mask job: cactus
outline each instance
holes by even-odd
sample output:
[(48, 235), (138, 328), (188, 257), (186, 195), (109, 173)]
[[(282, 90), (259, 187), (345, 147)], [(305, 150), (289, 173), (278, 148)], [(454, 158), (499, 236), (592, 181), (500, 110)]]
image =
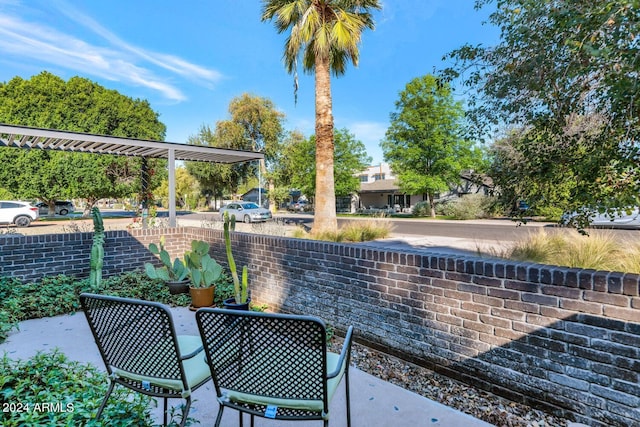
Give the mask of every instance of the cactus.
[(193, 287), (205, 288), (213, 285), (220, 277), (222, 273), (222, 267), (214, 259), (210, 257), (209, 252), (210, 245), (204, 241), (193, 240), (191, 243), (191, 251), (184, 254), (186, 266), (190, 274)]
[(230, 236), (230, 231), (235, 230), (235, 216), (230, 217), (227, 211), (224, 212), (224, 237), (229, 268), (231, 272), (234, 284), (234, 292), (235, 302), (238, 304), (243, 304), (247, 302), (248, 296), (248, 269), (246, 265), (242, 268), (241, 282), (238, 276), (236, 264), (232, 252)]
[(159, 256), (163, 266), (159, 268), (150, 263), (145, 263), (145, 271), (148, 277), (152, 279), (160, 279), (166, 281), (181, 281), (188, 277), (189, 271), (181, 260), (177, 258), (172, 262), (169, 254), (164, 247), (165, 237), (161, 236), (159, 246), (154, 243), (149, 244), (149, 249), (152, 254)]
[(94, 225), (94, 234), (90, 257), (90, 270), (89, 283), (92, 290), (98, 290), (101, 282), (102, 276), (103, 261), (104, 255), (104, 250), (103, 246), (104, 242), (104, 228), (101, 213), (97, 207), (93, 207), (91, 211)]

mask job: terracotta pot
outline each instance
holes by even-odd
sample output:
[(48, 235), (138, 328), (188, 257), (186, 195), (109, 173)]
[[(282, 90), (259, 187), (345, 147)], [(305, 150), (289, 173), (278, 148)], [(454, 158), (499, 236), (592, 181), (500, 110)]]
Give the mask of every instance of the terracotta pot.
[(184, 279), (186, 280), (178, 281), (170, 281), (164, 282), (167, 284), (170, 294), (175, 295), (175, 294), (179, 294), (188, 293), (189, 291), (189, 284), (190, 280), (188, 279)]
[(215, 286), (213, 286), (206, 288), (198, 288), (190, 287), (189, 290), (192, 300), (192, 306), (197, 308), (202, 307), (207, 307), (212, 306), (214, 302)]
[(235, 298), (233, 297), (223, 301), (223, 305), (225, 309), (240, 310), (248, 311), (251, 299), (249, 298), (248, 298), (246, 303), (239, 304), (235, 302)]

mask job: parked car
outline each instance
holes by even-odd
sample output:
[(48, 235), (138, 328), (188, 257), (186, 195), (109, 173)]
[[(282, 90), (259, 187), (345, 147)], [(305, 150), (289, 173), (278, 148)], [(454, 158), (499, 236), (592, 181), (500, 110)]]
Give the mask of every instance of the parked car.
[(236, 221), (242, 221), (246, 223), (257, 222), (262, 222), (272, 218), (271, 212), (267, 209), (259, 207), (257, 204), (250, 202), (233, 202), (220, 208), (220, 218), (223, 219), (225, 212), (229, 212), (229, 216), (231, 217), (235, 216)]
[(309, 204), (307, 201), (303, 200), (298, 200), (300, 201), (290, 203), (288, 206), (287, 210), (289, 211), (296, 212), (301, 212), (305, 211), (309, 209)]
[(5, 224), (14, 224), (18, 227), (28, 227), (32, 221), (39, 219), (39, 212), (37, 207), (33, 206), (28, 202), (16, 201), (0, 201), (0, 223)]
[[(637, 207), (626, 210), (622, 210), (616, 213), (598, 213), (596, 210), (589, 215), (589, 220), (590, 226), (617, 228), (640, 228), (640, 208)], [(572, 220), (579, 214), (576, 212), (564, 214), (562, 217), (561, 222), (566, 225), (572, 225)]]
[[(75, 211), (75, 207), (71, 201), (55, 201), (55, 214), (62, 215), (66, 215), (71, 212), (71, 213)], [(49, 215), (49, 209), (48, 205), (44, 202), (39, 202), (35, 205), (39, 210), (39, 215)]]

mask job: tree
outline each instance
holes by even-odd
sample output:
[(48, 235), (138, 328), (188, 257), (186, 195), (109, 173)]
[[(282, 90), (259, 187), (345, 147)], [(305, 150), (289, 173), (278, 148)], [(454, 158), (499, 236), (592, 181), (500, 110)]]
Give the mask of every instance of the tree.
[[(179, 205), (187, 209), (194, 209), (197, 207), (198, 199), (200, 192), (198, 183), (195, 177), (190, 174), (185, 167), (177, 167), (175, 170), (175, 190), (177, 199), (176, 200)], [(167, 179), (164, 179), (156, 192), (156, 196), (160, 198), (165, 202), (168, 202), (169, 190), (169, 184)]]
[[(199, 184), (202, 193), (208, 200), (208, 205), (212, 196), (216, 200), (224, 196), (225, 192), (233, 193), (238, 186), (239, 176), (236, 169), (232, 165), (215, 163), (195, 162), (185, 162), (186, 168), (189, 174), (196, 178)], [(197, 135), (189, 137), (187, 143), (193, 145), (201, 145), (205, 146), (218, 147), (220, 143), (216, 135), (216, 131), (212, 130), (209, 126), (203, 125)]]
[[(164, 140), (165, 127), (158, 119), (158, 114), (151, 109), (147, 101), (131, 99), (83, 78), (73, 77), (67, 81), (47, 72), (43, 72), (27, 81), (17, 76), (6, 83), (0, 83), (0, 122), (22, 125), (107, 135)], [(4, 147), (0, 149), (0, 161), (5, 166), (0, 169), (0, 182), (18, 198), (38, 198), (48, 203), (52, 212), (55, 199), (79, 197), (87, 199), (89, 207), (99, 199), (105, 197), (122, 197), (140, 189), (140, 160), (133, 158), (39, 150), (26, 150)], [(164, 161), (153, 161), (156, 170), (163, 170)]]
[[(532, 129), (514, 129), (505, 137), (493, 143), (489, 150), (490, 162), (488, 174), (492, 178), (500, 204), (506, 212), (515, 216), (521, 215), (526, 216), (531, 212), (518, 210), (518, 204), (520, 200), (525, 200), (530, 207), (534, 210), (536, 215), (552, 218), (559, 218), (565, 205), (576, 185), (575, 175), (570, 165), (560, 163), (550, 162), (549, 158), (557, 158), (555, 151), (561, 147), (545, 136), (538, 134)], [(544, 179), (539, 178), (541, 173), (545, 175)]]
[[(501, 28), (501, 41), (497, 46), (489, 47), (466, 45), (448, 55), (457, 62), (447, 73), (453, 78), (461, 77), (470, 90), (470, 115), (478, 133), (493, 137), (501, 127), (526, 129), (529, 143), (551, 147), (554, 155), (537, 164), (536, 177), (550, 184), (556, 177), (552, 169), (557, 165), (570, 168), (576, 186), (571, 191), (564, 208), (574, 210), (585, 205), (610, 208), (640, 205), (640, 169), (637, 164), (640, 132), (640, 85), (636, 84), (640, 68), (640, 46), (636, 40), (640, 31), (640, 15), (637, 1), (619, 0), (588, 1), (584, 0), (476, 0), (476, 8), (496, 4), (488, 22)], [(528, 161), (532, 167), (536, 161)]]
[(440, 78), (433, 75), (425, 75), (408, 83), (396, 102), (396, 112), (391, 114), (391, 124), (382, 143), (383, 155), (399, 178), (399, 187), (405, 192), (411, 194), (426, 194), (431, 207), (431, 216), (435, 218), (435, 193), (446, 190), (453, 184), (460, 180), (460, 172), (464, 169), (472, 169), (481, 163), (481, 152), (469, 141), (462, 137), (464, 115), (461, 103), (454, 101), (450, 86)]
[[(358, 140), (346, 128), (335, 131), (335, 154), (334, 171), (335, 193), (337, 197), (344, 197), (358, 191), (360, 183), (359, 179), (356, 175), (366, 168), (372, 160), (366, 153), (366, 148), (362, 142)], [(286, 163), (290, 171), (295, 171), (291, 176), (291, 186), (299, 190), (308, 197), (314, 195), (316, 191), (315, 169), (316, 165), (315, 158), (316, 143), (314, 135), (306, 139), (289, 139), (290, 144), (285, 149), (287, 159)]]
[(334, 177), (334, 142), (330, 71), (337, 76), (344, 74), (349, 60), (357, 67), (359, 55), (358, 45), (363, 31), (367, 28), (374, 29), (374, 24), (370, 10), (381, 8), (379, 0), (263, 0), (263, 21), (272, 20), (280, 33), (290, 30), (290, 34), (285, 44), (284, 60), (287, 71), (294, 74), (294, 84), (297, 89), (297, 70), (298, 58), (302, 50), (303, 71), (315, 74), (315, 104), (316, 168), (314, 232), (335, 232), (337, 228)]
[[(282, 139), (284, 114), (278, 111), (272, 101), (266, 98), (245, 94), (233, 99), (230, 104), (229, 109), (231, 117), (230, 121), (240, 126), (243, 131), (242, 136), (248, 145), (247, 149), (264, 153), (266, 158), (260, 161), (260, 168), (262, 175), (269, 183), (269, 194), (271, 194), (275, 186), (271, 173), (281, 153), (280, 144)], [(272, 209), (277, 208), (277, 202), (273, 199)]]
[[(229, 105), (230, 119), (217, 122), (214, 130), (207, 126), (203, 126), (197, 135), (189, 138), (188, 144), (206, 145), (215, 147), (257, 151), (265, 154), (265, 161), (260, 163), (262, 174), (269, 180), (271, 188), (273, 182), (271, 172), (278, 161), (281, 152), (280, 145), (284, 133), (283, 128), (284, 114), (278, 111), (272, 101), (266, 98), (246, 94), (233, 98)], [(232, 193), (236, 193), (240, 183), (248, 180), (250, 175), (254, 175), (256, 166), (249, 163), (234, 165), (218, 165), (187, 162), (187, 170), (200, 182), (202, 190), (211, 195), (222, 195), (220, 189), (225, 188)]]

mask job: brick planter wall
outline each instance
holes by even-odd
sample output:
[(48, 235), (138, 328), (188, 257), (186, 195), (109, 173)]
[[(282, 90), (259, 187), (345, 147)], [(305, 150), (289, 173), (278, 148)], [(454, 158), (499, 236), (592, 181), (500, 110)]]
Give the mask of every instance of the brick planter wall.
[[(237, 265), (249, 265), (252, 298), (284, 311), (317, 315), (339, 329), (353, 323), (359, 340), (437, 371), (507, 397), (592, 426), (640, 426), (640, 275), (585, 270), (412, 251), (379, 250), (352, 245), (235, 233), (232, 238)], [(65, 272), (61, 265), (74, 272), (87, 272), (88, 256), (90, 233), (61, 238), (48, 236), (0, 239), (0, 275)], [(225, 265), (222, 231), (187, 227), (180, 229), (107, 233), (105, 269), (109, 274), (141, 267), (142, 262), (152, 258), (146, 249), (148, 243), (166, 235), (179, 256), (193, 238), (212, 243), (212, 256)], [(32, 261), (24, 268), (17, 265), (29, 258), (24, 254), (34, 254), (53, 244), (58, 249), (47, 254), (48, 267)], [(79, 254), (70, 249), (82, 246)], [(58, 239), (66, 240), (68, 245), (60, 245)]]
[[(51, 276), (61, 274), (78, 277), (88, 277), (90, 269), (89, 263), (93, 233), (75, 233), (23, 236), (0, 236), (0, 277), (16, 277), (26, 280), (38, 280), (46, 275)], [(172, 257), (181, 256), (187, 248), (183, 229), (177, 228), (160, 230), (105, 231), (103, 276), (105, 277), (143, 268), (144, 262), (160, 263), (148, 250), (149, 243), (158, 243), (161, 236), (165, 235), (165, 246)]]

